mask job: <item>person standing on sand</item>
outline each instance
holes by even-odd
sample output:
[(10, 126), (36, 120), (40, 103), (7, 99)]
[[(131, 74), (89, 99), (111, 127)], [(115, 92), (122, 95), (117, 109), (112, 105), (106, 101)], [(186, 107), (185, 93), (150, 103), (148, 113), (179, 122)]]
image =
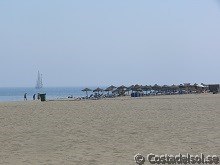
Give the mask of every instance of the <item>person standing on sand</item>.
[(27, 100), (27, 93), (25, 93), (24, 96), (24, 100)]
[(37, 98), (39, 101), (40, 97), (40, 93), (37, 94)]

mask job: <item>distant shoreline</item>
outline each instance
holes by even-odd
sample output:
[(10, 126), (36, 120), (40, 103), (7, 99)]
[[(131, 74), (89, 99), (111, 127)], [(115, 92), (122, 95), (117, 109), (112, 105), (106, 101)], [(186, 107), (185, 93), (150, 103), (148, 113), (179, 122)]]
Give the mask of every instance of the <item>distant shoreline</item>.
[(36, 90), (35, 88), (31, 87), (24, 87), (26, 88), (18, 87), (12, 87), (14, 88), (6, 87), (0, 87), (0, 102), (5, 102), (24, 101), (24, 94), (27, 93), (27, 100), (33, 100), (34, 94), (41, 93), (46, 93), (46, 100), (69, 100), (74, 99), (78, 100), (89, 99), (96, 99), (111, 98), (121, 96), (130, 96), (135, 97), (155, 95), (173, 95), (184, 94), (201, 93), (205, 93), (209, 92), (214, 93), (219, 93), (219, 85), (212, 85), (217, 89), (211, 89), (214, 91), (210, 91), (210, 85), (198, 84), (191, 84), (187, 83), (187, 84), (174, 85), (168, 86), (166, 85), (160, 86), (156, 84), (152, 86), (150, 85), (143, 86), (138, 84), (129, 86), (120, 86), (116, 87), (114, 86), (97, 88), (93, 87), (88, 88), (76, 87), (46, 87), (40, 90)]

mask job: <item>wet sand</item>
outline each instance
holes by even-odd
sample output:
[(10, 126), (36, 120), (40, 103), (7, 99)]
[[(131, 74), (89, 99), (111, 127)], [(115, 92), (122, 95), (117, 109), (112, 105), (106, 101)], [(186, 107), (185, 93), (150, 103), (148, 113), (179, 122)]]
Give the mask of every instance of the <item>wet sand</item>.
[(158, 96), (154, 97), (134, 98), (126, 97), (102, 100), (72, 101), (54, 101), (42, 102), (36, 101), (0, 103), (0, 164), (25, 164), (70, 164), (97, 165), (102, 164), (106, 165), (110, 164), (114, 165), (118, 164), (122, 165), (135, 164), (133, 158), (135, 154), (140, 153), (145, 156), (150, 153), (161, 154), (184, 154), (189, 153), (194, 155), (202, 153), (207, 154), (220, 154), (220, 95), (206, 94), (198, 95)]

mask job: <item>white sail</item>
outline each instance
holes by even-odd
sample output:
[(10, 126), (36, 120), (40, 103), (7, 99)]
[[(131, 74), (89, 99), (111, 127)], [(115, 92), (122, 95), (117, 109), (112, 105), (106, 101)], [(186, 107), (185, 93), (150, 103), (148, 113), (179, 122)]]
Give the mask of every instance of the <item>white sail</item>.
[(42, 73), (41, 75), (39, 71), (38, 70), (38, 75), (35, 88), (38, 89), (42, 89), (43, 88), (42, 75)]

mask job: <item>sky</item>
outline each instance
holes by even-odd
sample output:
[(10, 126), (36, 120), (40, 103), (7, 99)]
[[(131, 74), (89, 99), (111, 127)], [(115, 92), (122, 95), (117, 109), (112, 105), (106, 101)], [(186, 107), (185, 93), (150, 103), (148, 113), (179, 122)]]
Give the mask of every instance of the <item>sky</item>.
[(132, 0), (63, 0), (65, 1), (57, 0), (0, 0), (0, 87), (34, 87), (36, 82), (38, 69), (43, 75), (43, 80), (44, 86), (51, 87), (98, 86), (144, 84), (142, 85), (155, 84), (166, 85), (185, 83), (220, 83), (220, 1), (218, 0), (140, 0), (136, 1)]

